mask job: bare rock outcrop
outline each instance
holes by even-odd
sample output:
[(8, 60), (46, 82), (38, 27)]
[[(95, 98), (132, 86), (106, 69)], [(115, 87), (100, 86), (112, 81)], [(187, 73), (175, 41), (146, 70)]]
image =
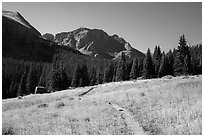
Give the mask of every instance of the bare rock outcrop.
[(41, 36), (44, 37), (44, 38), (53, 42), (54, 42), (54, 35), (49, 33), (47, 33)]
[(140, 58), (144, 58), (145, 56), (143, 53), (135, 49), (127, 42), (122, 38), (117, 36), (117, 35), (110, 36), (105, 32), (102, 30), (96, 29), (80, 28), (70, 32), (65, 32), (59, 33), (55, 35), (55, 42), (61, 45), (68, 46), (74, 48), (78, 50), (82, 53), (88, 55), (90, 55), (96, 57), (111, 59), (116, 58), (120, 56), (121, 52), (124, 52), (127, 57), (131, 58), (135, 57)]

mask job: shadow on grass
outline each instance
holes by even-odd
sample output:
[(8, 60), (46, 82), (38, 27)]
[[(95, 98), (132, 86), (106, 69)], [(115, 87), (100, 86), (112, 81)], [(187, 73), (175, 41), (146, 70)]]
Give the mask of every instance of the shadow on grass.
[(12, 125), (8, 123), (3, 123), (2, 126), (2, 135), (15, 135), (16, 134), (14, 129)]

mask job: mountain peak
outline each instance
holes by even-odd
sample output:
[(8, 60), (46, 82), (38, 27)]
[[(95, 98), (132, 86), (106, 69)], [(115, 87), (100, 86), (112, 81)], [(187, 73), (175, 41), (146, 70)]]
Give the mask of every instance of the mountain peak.
[(68, 46), (74, 48), (78, 50), (84, 54), (94, 56), (110, 59), (117, 57), (116, 55), (120, 53), (122, 51), (126, 53), (128, 57), (133, 58), (131, 57), (144, 58), (145, 55), (141, 52), (135, 49), (127, 42), (121, 37), (115, 34), (112, 36), (109, 35), (101, 29), (92, 29), (81, 27), (77, 29), (70, 32), (65, 32), (59, 33), (55, 35), (55, 42), (61, 45)]
[(2, 17), (12, 20), (15, 22), (16, 22), (24, 26), (29, 29), (31, 29), (35, 31), (37, 35), (41, 35), (40, 32), (35, 29), (29, 22), (25, 20), (23, 16), (18, 12), (14, 11), (9, 11), (3, 10), (2, 13)]

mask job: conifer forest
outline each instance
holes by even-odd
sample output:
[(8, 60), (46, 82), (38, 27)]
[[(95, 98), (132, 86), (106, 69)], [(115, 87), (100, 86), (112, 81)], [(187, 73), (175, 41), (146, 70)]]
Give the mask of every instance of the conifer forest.
[(159, 78), (168, 75), (176, 76), (183, 75), (195, 75), (202, 74), (202, 45), (200, 44), (195, 45), (191, 46), (187, 45), (187, 41), (184, 34), (178, 40), (178, 47), (170, 50), (167, 52), (162, 51), (162, 45), (156, 45), (152, 53), (149, 48), (144, 59), (140, 59), (136, 58), (132, 59), (127, 57), (123, 54), (120, 58), (113, 60), (98, 58), (80, 54), (80, 53), (75, 54), (73, 51), (62, 49), (64, 48), (59, 49), (55, 52), (50, 48), (45, 50), (50, 51), (48, 55), (44, 55), (43, 58), (37, 58), (31, 54), (30, 54), (29, 58), (18, 56), (11, 56), (7, 55), (2, 57), (2, 99), (13, 98), (19, 96), (23, 96), (33, 94), (36, 86), (42, 86), (46, 88), (49, 93), (67, 89), (72, 88), (90, 86), (105, 83), (117, 81), (123, 81), (137, 79), (144, 79)]

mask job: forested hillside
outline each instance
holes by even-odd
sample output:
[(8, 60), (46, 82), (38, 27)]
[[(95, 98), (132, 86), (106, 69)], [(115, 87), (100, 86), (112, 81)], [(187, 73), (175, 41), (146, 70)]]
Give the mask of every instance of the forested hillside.
[(192, 75), (202, 74), (202, 44), (190, 47), (186, 45), (185, 35), (180, 37), (179, 45), (176, 49), (170, 50), (166, 53), (161, 51), (160, 46), (156, 46), (153, 53), (148, 49), (147, 54), (145, 60), (131, 59), (128, 58), (123, 54), (120, 59), (116, 60), (109, 60), (97, 58), (92, 57), (83, 55), (75, 54), (71, 52), (65, 50), (61, 50), (54, 54), (52, 62), (48, 62), (28, 61), (21, 59), (15, 59), (12, 57), (3, 57), (3, 80), (2, 78), (3, 84), (2, 83), (3, 91), (3, 98), (10, 98), (15, 97), (21, 95), (27, 95), (33, 93), (36, 86), (38, 85), (46, 87), (48, 89), (48, 93), (70, 88), (68, 87), (80, 87), (99, 84), (116, 81), (122, 81), (127, 80), (136, 79), (140, 77), (145, 79), (148, 78), (154, 78), (161, 77), (167, 75), (171, 75), (175, 76), (180, 75)]
[[(148, 48), (145, 60), (142, 52), (140, 56), (132, 56), (136, 58), (128, 57), (125, 51), (134, 51), (134, 49), (123, 39), (115, 35), (110, 37), (101, 30), (93, 30), (90, 32), (86, 29), (78, 29), (78, 31), (72, 31), (73, 34), (80, 32), (83, 37), (87, 36), (81, 33), (85, 31), (89, 37), (88, 42), (97, 40), (96, 44), (101, 42), (99, 38), (95, 38), (95, 34), (96, 32), (100, 34), (100, 38), (102, 34), (110, 38), (114, 37), (114, 42), (110, 43), (110, 40), (106, 41), (105, 46), (108, 42), (111, 46), (118, 48), (116, 43), (123, 43), (118, 46), (125, 50), (124, 52), (117, 50), (120, 55), (115, 59), (106, 59), (85, 55), (75, 49), (65, 45), (59, 45), (52, 41), (43, 38), (39, 32), (33, 27), (17, 12), (3, 11), (2, 22), (2, 69), (2, 95), (3, 99), (33, 94), (36, 86), (42, 86), (46, 88), (48, 92), (53, 92), (75, 87), (81, 87), (99, 84), (116, 81), (122, 81), (140, 78), (145, 79), (161, 77), (167, 75), (177, 76), (178, 75), (196, 75), (202, 73), (202, 45), (200, 44), (189, 47), (184, 35), (181, 36), (178, 43), (179, 45), (176, 49), (170, 50), (166, 53), (161, 51), (160, 46), (155, 46), (153, 54)], [(95, 44), (95, 46), (106, 49), (108, 47), (100, 47), (105, 45)], [(80, 39), (78, 45), (83, 46), (83, 43)], [(90, 34), (93, 31), (94, 33), (92, 38)], [(57, 38), (62, 38), (62, 35)]]

